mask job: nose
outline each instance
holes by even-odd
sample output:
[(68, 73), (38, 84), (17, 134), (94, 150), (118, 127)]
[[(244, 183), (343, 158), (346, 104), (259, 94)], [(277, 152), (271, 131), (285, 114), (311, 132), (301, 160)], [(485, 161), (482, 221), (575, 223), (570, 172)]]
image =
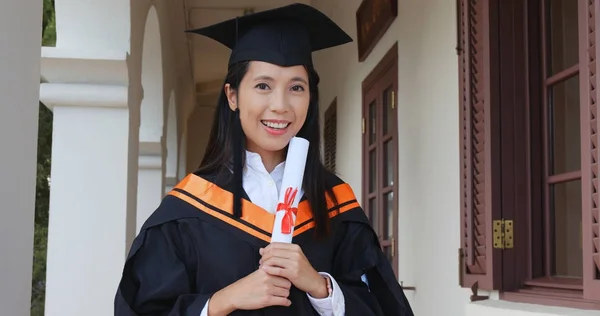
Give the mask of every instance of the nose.
[(287, 94), (286, 93), (285, 89), (277, 89), (270, 95), (272, 96), (270, 100), (269, 101), (269, 106), (270, 110), (274, 112), (281, 113), (287, 112), (287, 111), (289, 107), (289, 99)]

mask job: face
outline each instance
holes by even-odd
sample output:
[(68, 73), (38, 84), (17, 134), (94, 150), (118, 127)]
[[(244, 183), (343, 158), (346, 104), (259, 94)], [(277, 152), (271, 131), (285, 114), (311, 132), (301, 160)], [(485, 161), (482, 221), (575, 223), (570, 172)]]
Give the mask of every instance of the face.
[(296, 135), (303, 125), (306, 119), (310, 100), (308, 77), (306, 70), (303, 66), (283, 67), (263, 62), (251, 61), (249, 65), (248, 71), (240, 83), (239, 89), (235, 92), (227, 83), (225, 90), (231, 110), (236, 110), (239, 101), (240, 118), (242, 127), (247, 139), (247, 150), (261, 154), (266, 154), (270, 152), (279, 152), (287, 146), (291, 138)]

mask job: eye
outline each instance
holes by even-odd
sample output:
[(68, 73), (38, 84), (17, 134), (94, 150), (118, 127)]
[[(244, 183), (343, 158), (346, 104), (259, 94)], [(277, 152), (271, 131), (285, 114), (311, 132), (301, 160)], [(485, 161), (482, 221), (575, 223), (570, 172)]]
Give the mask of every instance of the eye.
[(260, 83), (256, 85), (255, 88), (257, 88), (261, 90), (265, 90), (270, 88), (269, 87), (267, 84), (264, 83)]
[(305, 91), (304, 87), (300, 85), (297, 85), (292, 87), (292, 91), (299, 92)]

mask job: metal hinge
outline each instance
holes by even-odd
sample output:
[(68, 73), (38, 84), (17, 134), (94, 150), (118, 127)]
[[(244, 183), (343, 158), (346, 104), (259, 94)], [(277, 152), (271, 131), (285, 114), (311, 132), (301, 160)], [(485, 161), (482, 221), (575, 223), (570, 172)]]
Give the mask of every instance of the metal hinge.
[(391, 108), (394, 109), (395, 107), (395, 93), (393, 90), (391, 93)]
[(506, 220), (503, 219), (499, 220), (493, 220), (493, 244), (494, 248), (503, 249), (509, 249), (514, 247), (513, 226), (513, 220)]
[(365, 134), (366, 130), (366, 122), (364, 116), (362, 119), (362, 134)]
[(391, 239), (391, 257), (394, 258), (395, 256), (395, 239), (393, 236)]

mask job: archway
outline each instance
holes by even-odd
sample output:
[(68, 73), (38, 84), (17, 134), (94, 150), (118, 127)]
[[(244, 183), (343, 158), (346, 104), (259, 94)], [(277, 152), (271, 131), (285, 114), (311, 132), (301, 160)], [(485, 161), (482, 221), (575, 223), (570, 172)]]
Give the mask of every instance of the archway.
[(149, 10), (146, 21), (142, 54), (142, 68), (141, 78), (143, 93), (140, 112), (141, 116), (139, 140), (139, 163), (138, 178), (136, 232), (140, 229), (144, 222), (159, 204), (164, 192), (164, 149), (163, 140), (164, 110), (163, 87), (163, 70), (162, 49), (159, 20), (156, 9), (153, 5)]
[(163, 89), (162, 52), (160, 30), (158, 16), (155, 8), (153, 5), (148, 13), (144, 35), (143, 49), (142, 54), (142, 77), (143, 97), (141, 109), (140, 142), (159, 142), (163, 133), (163, 111), (164, 107), (163, 100)]

